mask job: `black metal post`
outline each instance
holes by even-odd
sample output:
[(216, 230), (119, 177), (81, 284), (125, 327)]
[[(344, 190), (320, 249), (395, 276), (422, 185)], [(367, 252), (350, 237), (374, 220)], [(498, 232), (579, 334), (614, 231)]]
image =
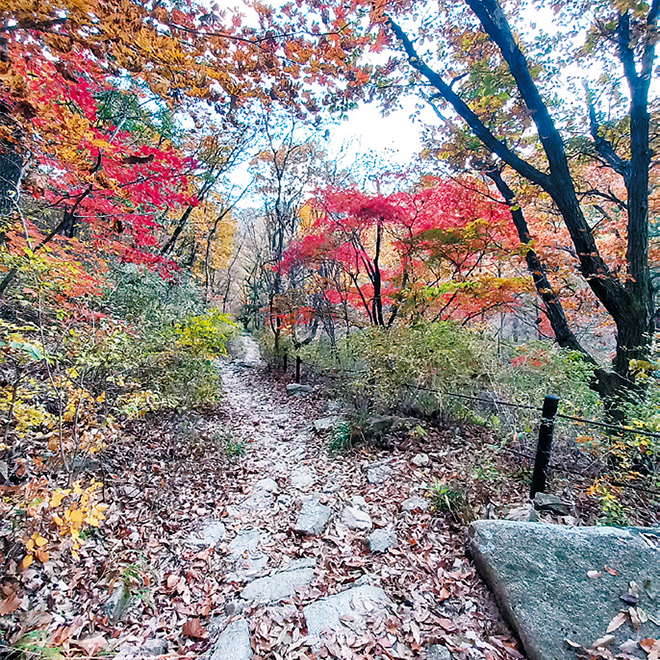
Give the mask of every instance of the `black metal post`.
[(542, 410), (542, 418), (539, 433), (539, 437), (530, 491), (530, 498), (533, 499), (538, 492), (544, 492), (546, 483), (547, 471), (549, 465), (554, 426), (554, 419), (557, 412), (559, 400), (558, 397), (549, 395), (545, 397)]
[(288, 365), (288, 353), (285, 351), (283, 355), (283, 372), (286, 373), (287, 373)]
[(295, 381), (296, 383), (300, 383), (301, 358), (298, 356), (296, 356), (296, 362)]

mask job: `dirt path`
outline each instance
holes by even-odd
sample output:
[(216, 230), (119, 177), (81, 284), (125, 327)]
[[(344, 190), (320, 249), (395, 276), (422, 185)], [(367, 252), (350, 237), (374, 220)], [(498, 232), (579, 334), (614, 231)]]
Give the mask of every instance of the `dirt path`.
[(427, 456), (416, 459), (406, 453), (381, 453), (368, 449), (337, 457), (328, 456), (324, 439), (313, 427), (327, 424), (323, 398), (317, 393), (287, 397), (281, 385), (269, 383), (259, 371), (258, 347), (249, 337), (242, 337), (238, 356), (222, 370), (232, 441), (245, 447), (223, 517), (226, 532), (219, 549), (224, 556), (225, 616), (217, 618), (211, 627), (221, 634), (212, 649), (214, 660), (257, 658), (468, 658), (520, 657), (469, 561), (464, 556), (462, 535), (446, 521), (431, 515), (423, 497), (432, 478), (434, 462)]

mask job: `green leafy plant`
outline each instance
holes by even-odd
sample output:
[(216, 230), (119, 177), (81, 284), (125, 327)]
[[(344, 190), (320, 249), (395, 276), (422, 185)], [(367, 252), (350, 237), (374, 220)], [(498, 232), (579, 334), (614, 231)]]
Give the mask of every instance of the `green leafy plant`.
[(57, 646), (51, 647), (47, 645), (49, 635), (46, 630), (33, 630), (22, 635), (12, 646), (27, 660), (38, 658), (43, 658), (43, 660), (61, 660), (64, 656), (64, 652), (62, 648)]
[(330, 439), (328, 449), (331, 454), (338, 454), (347, 451), (353, 444), (353, 429), (351, 423), (345, 420), (341, 420), (334, 423), (331, 430)]
[(630, 523), (630, 515), (626, 508), (621, 501), (621, 488), (612, 484), (608, 479), (597, 479), (587, 492), (595, 497), (600, 501), (601, 507), (601, 513), (599, 517), (599, 523), (603, 525), (612, 526), (624, 526)]
[(435, 478), (433, 485), (430, 487), (428, 495), (432, 502), (433, 507), (436, 511), (444, 513), (457, 513), (466, 503), (466, 498), (461, 492), (450, 485), (441, 482)]
[(236, 438), (229, 432), (225, 432), (217, 435), (216, 437), (216, 441), (220, 449), (228, 456), (233, 458), (237, 458), (245, 454), (245, 447), (242, 441)]

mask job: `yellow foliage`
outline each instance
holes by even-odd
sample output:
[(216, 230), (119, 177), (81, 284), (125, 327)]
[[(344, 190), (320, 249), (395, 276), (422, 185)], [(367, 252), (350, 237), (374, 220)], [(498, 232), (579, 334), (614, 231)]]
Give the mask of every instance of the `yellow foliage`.
[[(105, 518), (104, 512), (109, 506), (97, 501), (98, 491), (102, 486), (101, 482), (92, 481), (85, 489), (80, 482), (75, 482), (72, 489), (59, 489), (54, 492), (50, 500), (50, 508), (62, 508), (61, 512), (53, 514), (52, 519), (57, 526), (60, 537), (71, 539), (72, 554), (74, 558), (78, 558), (77, 550), (81, 547), (80, 533), (85, 526), (98, 527)], [(68, 498), (68, 505), (63, 501)]]

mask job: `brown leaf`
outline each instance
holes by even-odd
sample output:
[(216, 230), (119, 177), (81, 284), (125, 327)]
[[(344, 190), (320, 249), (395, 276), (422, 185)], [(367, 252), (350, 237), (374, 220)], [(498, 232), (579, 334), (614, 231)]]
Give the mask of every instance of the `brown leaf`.
[(639, 632), (641, 623), (637, 612), (634, 607), (630, 607), (628, 611), (629, 613), (632, 624), (636, 631)]
[(618, 576), (618, 572), (614, 569), (607, 565), (605, 565), (604, 568), (604, 570), (608, 573), (613, 576)]
[(592, 644), (591, 649), (596, 649), (609, 646), (615, 642), (615, 636), (610, 634), (602, 637), (598, 639)]
[(644, 650), (648, 655), (646, 660), (658, 660), (660, 652), (660, 640), (648, 638), (647, 639), (640, 641), (639, 640), (639, 644)]
[(95, 636), (86, 638), (82, 640), (77, 640), (70, 642), (73, 644), (78, 646), (89, 656), (95, 655), (98, 651), (106, 645), (107, 641), (102, 634), (100, 634)]
[(0, 603), (0, 615), (4, 615), (9, 614), (15, 611), (21, 606), (22, 600), (16, 593), (14, 593)]
[(438, 619), (438, 623), (446, 632), (451, 632), (455, 630), (455, 626), (453, 622), (451, 620), (442, 618), (444, 619)]
[(182, 629), (182, 634), (187, 636), (196, 638), (200, 639), (204, 639), (208, 637), (208, 632), (201, 624), (199, 618), (193, 618), (187, 620)]

